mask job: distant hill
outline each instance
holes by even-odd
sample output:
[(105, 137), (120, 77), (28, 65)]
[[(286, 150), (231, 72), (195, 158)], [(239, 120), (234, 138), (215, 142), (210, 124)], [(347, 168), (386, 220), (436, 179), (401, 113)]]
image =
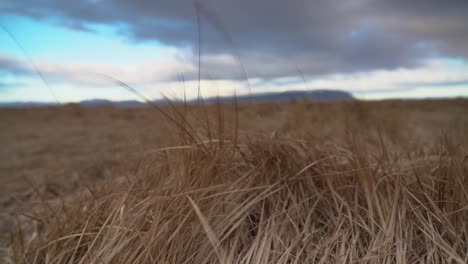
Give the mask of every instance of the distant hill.
[(110, 101), (112, 100), (98, 99), (90, 99), (92, 100), (88, 100), (80, 101), (78, 104), (83, 107), (92, 107), (108, 105), (112, 105), (117, 102)]
[[(355, 98), (349, 93), (344, 91), (338, 90), (315, 90), (313, 91), (291, 91), (271, 93), (262, 93), (249, 95), (245, 95), (237, 96), (237, 102), (243, 103), (246, 102), (284, 102), (296, 100), (328, 101), (337, 101), (352, 100)], [(226, 103), (230, 103), (234, 102), (236, 98), (233, 95), (228, 97), (223, 97), (219, 98), (221, 102)], [(204, 100), (207, 102), (213, 102), (219, 99), (215, 98), (208, 98)]]
[(8, 108), (12, 109), (21, 108), (25, 108), (42, 107), (53, 106), (57, 105), (56, 103), (52, 103), (36, 102), (0, 102), (0, 108)]
[[(249, 95), (243, 95), (237, 96), (237, 102), (241, 103), (252, 102), (284, 102), (296, 100), (328, 101), (335, 101), (354, 100), (353, 96), (347, 92), (339, 90), (315, 90), (311, 91), (293, 91), (265, 93), (261, 93)], [(120, 101), (113, 101), (102, 99), (92, 99), (90, 100), (85, 100), (78, 103), (81, 107), (93, 107), (109, 105), (109, 106), (122, 107), (142, 107), (146, 106), (146, 103), (134, 100)], [(28, 108), (35, 107), (54, 106), (58, 104), (54, 103), (26, 102), (11, 102), (9, 103), (0, 103), (0, 108)], [(235, 96), (219, 97), (214, 97), (204, 98), (204, 102), (209, 103), (215, 103), (218, 99), (223, 103), (232, 103), (236, 101)], [(160, 104), (165, 104), (166, 100), (156, 100), (155, 103)], [(193, 104), (197, 100), (192, 100), (188, 102)]]
[[(296, 100), (326, 101), (341, 101), (354, 100), (353, 94), (340, 90), (315, 90), (311, 91), (290, 91), (282, 92), (260, 93), (249, 95), (241, 95), (236, 97), (232, 96), (216, 97), (212, 97), (204, 98), (203, 101), (207, 103), (213, 103), (219, 100), (223, 103), (234, 103), (237, 99), (237, 102), (241, 103), (252, 102), (286, 102)], [(167, 102), (163, 100), (159, 100), (155, 101), (155, 103), (163, 104)], [(189, 103), (193, 103), (197, 101), (196, 99), (189, 101)], [(116, 103), (119, 105), (119, 102)]]
[(87, 100), (79, 102), (79, 105), (83, 107), (93, 107), (110, 105), (118, 107), (142, 107), (146, 105), (146, 104), (135, 100), (115, 101), (108, 100), (102, 99), (90, 99), (92, 100)]

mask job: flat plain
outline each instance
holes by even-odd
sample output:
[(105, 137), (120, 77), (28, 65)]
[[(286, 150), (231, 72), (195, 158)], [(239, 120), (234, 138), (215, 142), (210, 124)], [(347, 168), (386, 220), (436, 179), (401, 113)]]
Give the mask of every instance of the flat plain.
[(211, 263), (345, 263), (354, 262), (383, 263), (436, 262), (467, 263), (468, 256), (468, 99), (447, 100), (318, 102), (300, 101), (286, 103), (214, 104), (202, 106), (177, 104), (153, 108), (82, 107), (71, 104), (59, 107), (0, 110), (0, 193), (2, 258), (15, 263)]

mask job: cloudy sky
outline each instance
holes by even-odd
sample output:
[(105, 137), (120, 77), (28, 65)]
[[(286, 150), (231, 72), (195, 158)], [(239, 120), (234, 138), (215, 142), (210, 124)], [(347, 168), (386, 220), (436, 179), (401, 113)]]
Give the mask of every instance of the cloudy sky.
[(184, 88), (190, 98), (196, 95), (198, 83), (198, 35), (197, 16), (200, 20), (201, 84), (203, 96), (242, 94), (292, 90), (343, 89), (362, 99), (443, 97), (468, 96), (468, 0), (287, 0), (171, 0), (83, 0), (77, 1), (55, 0), (5, 0), (0, 2), (0, 101), (54, 101), (65, 102), (96, 98), (119, 100), (135, 99), (134, 95), (116, 85), (102, 75), (108, 75), (127, 83), (149, 97), (154, 98), (182, 96)]

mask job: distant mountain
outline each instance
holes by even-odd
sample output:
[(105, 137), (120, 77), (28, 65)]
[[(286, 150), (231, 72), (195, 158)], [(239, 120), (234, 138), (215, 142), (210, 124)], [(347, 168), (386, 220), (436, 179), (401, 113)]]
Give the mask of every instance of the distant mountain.
[[(262, 93), (258, 94), (246, 95), (237, 96), (237, 102), (241, 103), (248, 102), (284, 102), (296, 100), (326, 101), (337, 101), (352, 100), (355, 98), (349, 93), (344, 91), (338, 90), (315, 90), (313, 91), (290, 91), (275, 93)], [(218, 99), (224, 103), (230, 103), (234, 102), (236, 98), (233, 95), (228, 97), (222, 97)], [(208, 98), (204, 100), (207, 102), (214, 102), (218, 100), (217, 98)]]
[[(232, 103), (236, 101), (240, 103), (253, 102), (286, 102), (296, 100), (327, 101), (337, 101), (354, 100), (353, 96), (347, 92), (339, 90), (314, 90), (312, 91), (292, 91), (269, 93), (261, 93), (249, 95), (241, 95), (236, 98), (233, 96), (219, 97), (221, 98), (214, 97), (204, 98), (204, 102), (209, 103), (213, 103), (219, 100), (223, 103)], [(92, 99), (90, 100), (85, 100), (78, 103), (81, 107), (115, 106), (113, 107), (143, 107), (148, 104), (134, 100), (120, 101), (113, 101), (102, 99)], [(12, 102), (10, 103), (0, 103), (0, 108), (28, 108), (33, 107), (54, 106), (58, 104), (54, 103), (24, 102)], [(153, 103), (160, 104), (165, 104), (166, 100), (157, 100)], [(197, 100), (192, 100), (188, 102), (193, 104)]]
[[(255, 102), (286, 102), (296, 100), (326, 101), (337, 101), (354, 100), (354, 97), (350, 93), (339, 90), (314, 90), (312, 91), (291, 91), (271, 93), (263, 93), (248, 95), (241, 95), (236, 98), (233, 96), (227, 96), (218, 98), (216, 97), (210, 97), (202, 99), (206, 103), (213, 103), (219, 100), (223, 103), (233, 103), (237, 100), (238, 103)], [(112, 105), (116, 107), (139, 107), (146, 106), (146, 103), (137, 101), (113, 101), (97, 99), (93, 100), (89, 100), (80, 102), (80, 105), (86, 107), (93, 107), (103, 105)], [(155, 100), (154, 103), (159, 104), (166, 104), (167, 100)], [(198, 100), (194, 99), (187, 103), (194, 103)]]
[(141, 102), (134, 100), (125, 100), (127, 101), (123, 101), (115, 102), (115, 106), (122, 107), (130, 108), (137, 107), (142, 107), (146, 106), (146, 103)]
[(21, 108), (25, 108), (42, 107), (53, 106), (57, 105), (56, 103), (52, 103), (36, 102), (0, 102), (0, 108), (8, 108), (12, 109)]
[(109, 100), (101, 99), (90, 99), (92, 100), (88, 100), (80, 101), (78, 104), (83, 107), (93, 107), (109, 105), (109, 106), (119, 102), (114, 102)]
[(145, 106), (145, 103), (140, 102), (135, 100), (115, 101), (108, 100), (102, 99), (90, 99), (92, 100), (87, 100), (79, 102), (79, 105), (83, 107), (91, 107), (104, 106), (109, 105), (107, 106), (124, 107), (140, 107)]

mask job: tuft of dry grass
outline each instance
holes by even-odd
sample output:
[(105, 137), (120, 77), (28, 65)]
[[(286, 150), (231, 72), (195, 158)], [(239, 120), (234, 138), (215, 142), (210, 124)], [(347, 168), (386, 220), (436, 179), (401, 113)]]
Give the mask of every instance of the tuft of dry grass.
[[(27, 220), (20, 217), (11, 231), (10, 262), (17, 263), (354, 263), (468, 263), (468, 162), (466, 154), (466, 135), (462, 135), (468, 121), (454, 112), (467, 107), (464, 100), (447, 104), (438, 102), (396, 102), (324, 104), (297, 102), (291, 106), (272, 104), (191, 107), (175, 105), (167, 110), (178, 125), (165, 131), (161, 147), (149, 150), (125, 169), (118, 167), (114, 173), (71, 195), (54, 201), (44, 198), (41, 208)], [(436, 133), (434, 125), (425, 119), (451, 125)], [(443, 107), (456, 108), (440, 119)], [(415, 113), (417, 118), (418, 125), (408, 121), (408, 116)], [(462, 118), (454, 124), (446, 117)], [(32, 232), (24, 232), (33, 223)]]

